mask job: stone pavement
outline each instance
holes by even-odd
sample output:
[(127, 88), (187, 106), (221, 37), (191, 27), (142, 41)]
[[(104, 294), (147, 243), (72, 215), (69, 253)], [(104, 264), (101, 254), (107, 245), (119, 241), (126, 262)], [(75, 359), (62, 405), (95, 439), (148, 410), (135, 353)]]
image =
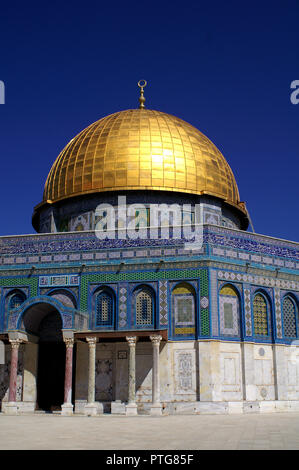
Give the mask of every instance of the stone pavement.
[(54, 414), (44, 414), (9, 416), (0, 413), (0, 450), (96, 450), (100, 449), (113, 450), (135, 449), (154, 450), (203, 450), (228, 449), (232, 450), (247, 449), (257, 449), (284, 450), (299, 449), (299, 413), (284, 413), (225, 415), (173, 415), (160, 417), (144, 416), (133, 417), (112, 415), (105, 415), (94, 417), (79, 416), (65, 417)]

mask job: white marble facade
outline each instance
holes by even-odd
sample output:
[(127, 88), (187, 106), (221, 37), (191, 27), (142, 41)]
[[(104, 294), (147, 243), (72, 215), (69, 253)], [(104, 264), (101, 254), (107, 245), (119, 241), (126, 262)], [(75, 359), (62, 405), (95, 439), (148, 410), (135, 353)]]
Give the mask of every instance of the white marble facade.
[[(258, 412), (289, 410), (299, 410), (299, 346), (294, 346), (230, 342), (206, 340), (200, 341), (161, 342), (159, 359), (160, 365), (160, 397), (164, 413), (227, 413), (260, 411)], [(128, 397), (128, 364), (129, 350), (126, 342), (97, 343), (96, 352), (96, 360), (95, 397), (97, 402), (103, 403), (103, 412), (123, 413)], [(36, 398), (38, 344), (24, 343), (18, 370), (18, 411), (34, 411)], [(152, 344), (148, 342), (137, 342), (136, 351), (136, 401), (139, 413), (148, 413), (152, 402)], [(88, 345), (84, 342), (77, 342), (77, 351), (75, 377), (75, 413), (82, 413), (88, 397)], [(8, 366), (1, 366), (0, 377), (2, 390), (2, 411), (4, 411), (8, 398)], [(10, 355), (7, 347), (7, 358)]]
[[(299, 347), (295, 346), (243, 343), (206, 340), (208, 341), (187, 341), (160, 343), (160, 393), (162, 405), (165, 412), (218, 412), (242, 412), (258, 410), (280, 410), (283, 406), (293, 410), (299, 408)], [(109, 357), (111, 363), (109, 379), (104, 380), (107, 391), (112, 386), (112, 402), (123, 403), (127, 402), (128, 380), (128, 346), (124, 343), (97, 344), (97, 360), (105, 361)], [(152, 398), (152, 347), (150, 343), (137, 343), (136, 352), (136, 400), (139, 412), (145, 412), (149, 409)], [(87, 370), (88, 350), (85, 344), (81, 343), (77, 351), (80, 366), (76, 375), (76, 412), (82, 411), (87, 398)]]

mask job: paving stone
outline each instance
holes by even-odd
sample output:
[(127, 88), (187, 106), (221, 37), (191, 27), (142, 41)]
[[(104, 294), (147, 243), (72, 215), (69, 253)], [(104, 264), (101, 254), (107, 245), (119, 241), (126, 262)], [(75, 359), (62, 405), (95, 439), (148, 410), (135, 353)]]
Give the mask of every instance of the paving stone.
[(114, 450), (132, 449), (163, 450), (199, 450), (203, 449), (216, 450), (237, 450), (255, 449), (262, 450), (299, 449), (299, 413), (274, 413), (265, 419), (265, 415), (256, 414), (244, 415), (171, 415), (166, 417), (105, 415), (90, 418), (83, 416), (64, 417), (59, 415), (43, 414), (8, 416), (0, 413), (0, 450), (72, 450), (76, 449), (85, 450), (95, 450), (99, 449)]

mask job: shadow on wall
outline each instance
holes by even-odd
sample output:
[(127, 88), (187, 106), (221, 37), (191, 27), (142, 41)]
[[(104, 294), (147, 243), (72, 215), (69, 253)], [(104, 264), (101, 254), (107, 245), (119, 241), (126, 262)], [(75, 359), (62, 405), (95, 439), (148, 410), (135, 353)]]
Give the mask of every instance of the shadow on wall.
[[(147, 402), (152, 402), (152, 377), (153, 355), (153, 351), (152, 344), (147, 342), (141, 343), (137, 343), (136, 352), (136, 402), (138, 403), (146, 401)], [(161, 358), (161, 354), (166, 344), (161, 342), (160, 345), (160, 360)]]

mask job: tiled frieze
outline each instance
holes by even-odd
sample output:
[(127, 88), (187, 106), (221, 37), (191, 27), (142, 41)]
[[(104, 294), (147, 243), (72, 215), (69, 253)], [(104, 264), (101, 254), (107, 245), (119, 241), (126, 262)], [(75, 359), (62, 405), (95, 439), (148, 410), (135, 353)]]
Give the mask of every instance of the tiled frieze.
[(67, 275), (45, 276), (39, 276), (39, 287), (53, 287), (78, 286), (80, 282), (80, 276), (76, 274), (72, 274), (74, 275)]
[(291, 281), (272, 278), (268, 278), (265, 276), (261, 276), (249, 274), (240, 273), (224, 271), (219, 269), (218, 274), (218, 279), (224, 279), (228, 281), (236, 281), (254, 284), (261, 286), (270, 287), (276, 287), (297, 290), (299, 290), (299, 282), (295, 281)]
[[(152, 239), (148, 238), (142, 239), (121, 239), (101, 240), (95, 236), (95, 232), (62, 233), (57, 233), (10, 237), (0, 237), (0, 265), (8, 265), (32, 263), (40, 263), (67, 262), (78, 260), (78, 254), (82, 260), (106, 259), (128, 258), (125, 251), (135, 248), (137, 257), (145, 257), (185, 255), (189, 253), (184, 248), (184, 244), (189, 240), (179, 239)], [(211, 245), (211, 255), (247, 261), (277, 267), (284, 267), (290, 269), (299, 269), (299, 253), (298, 244), (273, 238), (227, 228), (204, 225), (203, 243)], [(160, 250), (162, 255), (154, 253)], [(106, 258), (109, 251), (110, 258)], [(87, 252), (92, 252), (92, 256)]]

